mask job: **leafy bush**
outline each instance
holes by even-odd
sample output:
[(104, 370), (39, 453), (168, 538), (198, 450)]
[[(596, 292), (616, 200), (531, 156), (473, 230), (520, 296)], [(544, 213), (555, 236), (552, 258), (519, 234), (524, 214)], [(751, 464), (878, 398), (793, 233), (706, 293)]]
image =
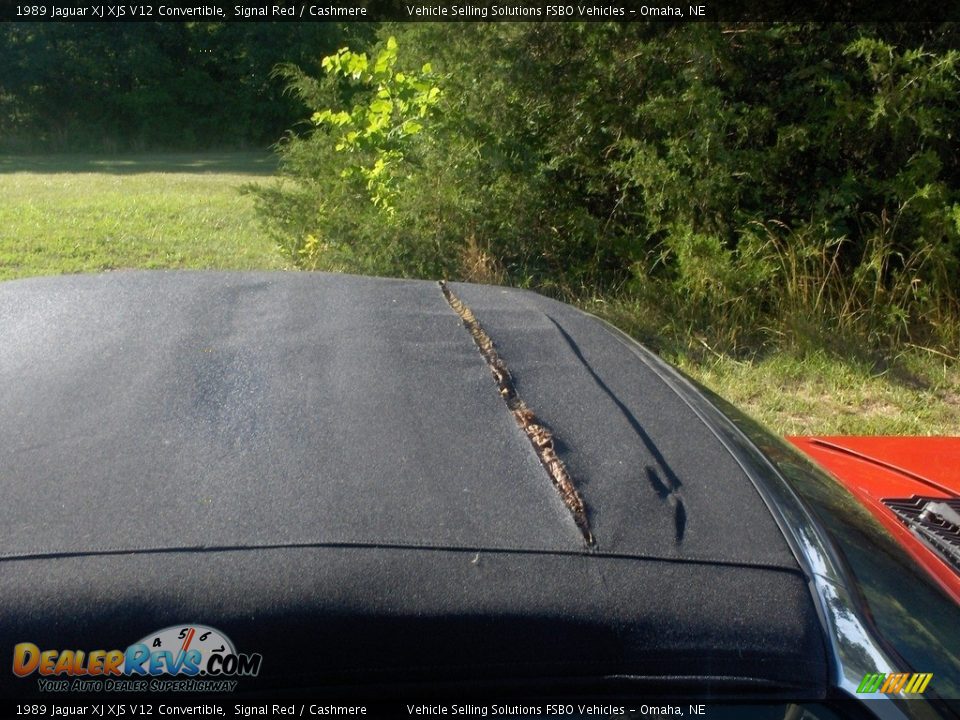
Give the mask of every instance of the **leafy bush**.
[(328, 76), (318, 80), (288, 68), (285, 76), (323, 126), (287, 140), (280, 149), (288, 184), (260, 195), (262, 212), (286, 249), (305, 266), (434, 277), (442, 275), (526, 285), (573, 298), (614, 293), (647, 298), (693, 334), (706, 333), (726, 348), (788, 337), (795, 328), (848, 333), (881, 345), (906, 341), (939, 343), (957, 353), (960, 300), (960, 171), (957, 28), (952, 25), (552, 24), (501, 23), (468, 25), (413, 24), (382, 28), (377, 53), (395, 50), (397, 66), (429, 68), (434, 94), (427, 124), (413, 133), (348, 139), (373, 111), (372, 77), (358, 86), (343, 79), (362, 70), (362, 54), (343, 51), (327, 63)]
[(254, 188), (260, 209), (281, 247), (301, 265), (308, 268), (346, 269), (389, 274), (427, 273), (443, 269), (443, 255), (423, 241), (399, 242), (407, 219), (404, 195), (408, 193), (418, 163), (419, 137), (432, 123), (441, 94), (427, 62), (418, 72), (397, 70), (397, 41), (390, 36), (372, 56), (344, 48), (320, 62), (327, 76), (320, 82), (293, 65), (280, 66), (276, 73), (285, 78), (289, 89), (315, 110), (309, 120), (314, 129), (303, 136), (289, 135), (279, 146), (286, 186)]

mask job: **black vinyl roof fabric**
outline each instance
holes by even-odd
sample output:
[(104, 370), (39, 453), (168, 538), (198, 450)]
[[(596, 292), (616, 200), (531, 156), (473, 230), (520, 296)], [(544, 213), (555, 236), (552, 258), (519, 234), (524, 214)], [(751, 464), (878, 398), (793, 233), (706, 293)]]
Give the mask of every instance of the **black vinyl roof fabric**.
[[(263, 673), (249, 687), (522, 681), (526, 679), (688, 681), (710, 689), (787, 687), (816, 697), (825, 691), (827, 671), (821, 633), (807, 583), (777, 526), (745, 474), (710, 431), (627, 344), (595, 319), (567, 306), (526, 291), (453, 283), (449, 286), (491, 337), (521, 397), (552, 434), (554, 446), (582, 497), (596, 545), (588, 547), (537, 454), (511, 414), (470, 334), (436, 283), (309, 273), (127, 272), (14, 281), (0, 285), (0, 653), (25, 639), (51, 647), (123, 647), (160, 628), (191, 621), (217, 627), (248, 651), (264, 653)], [(307, 665), (291, 660), (295, 647), (323, 648)], [(17, 693), (24, 682), (2, 675), (0, 691)]]

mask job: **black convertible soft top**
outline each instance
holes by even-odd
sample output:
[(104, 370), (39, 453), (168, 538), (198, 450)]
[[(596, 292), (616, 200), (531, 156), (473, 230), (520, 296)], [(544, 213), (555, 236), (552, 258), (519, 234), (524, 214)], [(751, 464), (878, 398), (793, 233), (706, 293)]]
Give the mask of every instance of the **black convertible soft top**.
[[(496, 287), (382, 279), (313, 273), (126, 272), (5, 282), (0, 291), (0, 654), (27, 640), (43, 648), (121, 648), (171, 624), (199, 623), (220, 629), (242, 651), (263, 653), (262, 671), (246, 688), (517, 684), (556, 680), (566, 687), (640, 683), (645, 689), (692, 685), (703, 690), (821, 695), (827, 683), (826, 653), (808, 585), (779, 528), (743, 470), (700, 418), (653, 372), (650, 356), (587, 314), (530, 292)], [(532, 423), (553, 437), (547, 442), (582, 502), (592, 546), (543, 457), (536, 432), (525, 431), (494, 375), (505, 370)], [(462, 310), (466, 309), (493, 344), (497, 368), (481, 351)], [(4, 669), (0, 690), (16, 695), (29, 686)]]

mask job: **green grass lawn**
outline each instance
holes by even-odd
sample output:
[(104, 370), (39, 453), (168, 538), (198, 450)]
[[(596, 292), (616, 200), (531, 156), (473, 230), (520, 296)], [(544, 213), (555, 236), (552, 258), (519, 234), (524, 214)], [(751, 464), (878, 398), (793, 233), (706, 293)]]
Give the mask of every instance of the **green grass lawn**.
[[(281, 269), (293, 267), (258, 229), (251, 197), (238, 192), (241, 184), (268, 181), (276, 168), (270, 155), (261, 152), (185, 155), (156, 155), (106, 158), (86, 156), (0, 157), (0, 280), (39, 275), (132, 268)], [(850, 353), (805, 348), (803, 352), (782, 351), (745, 362), (699, 350), (695, 343), (669, 341), (670, 319), (651, 316), (651, 309), (617, 302), (587, 306), (656, 348), (670, 361), (774, 430), (784, 434), (960, 434), (960, 371), (956, 362), (922, 349), (904, 353), (888, 364), (869, 361)]]
[(0, 157), (0, 280), (36, 275), (141, 268), (269, 269), (287, 267), (287, 262), (256, 227), (252, 199), (238, 192), (243, 183), (259, 180), (275, 171), (271, 156), (263, 153), (228, 153), (192, 155), (159, 155), (104, 158), (84, 156)]
[(631, 301), (588, 302), (586, 309), (609, 320), (646, 344), (691, 377), (781, 435), (960, 435), (960, 361), (930, 348), (904, 347), (895, 355), (868, 353), (854, 340), (844, 341), (834, 336), (804, 337), (803, 342), (784, 340), (775, 351), (767, 351), (746, 359), (735, 359), (713, 350), (701, 340), (677, 332), (670, 319), (657, 315), (657, 310)]
[(672, 358), (681, 369), (753, 417), (782, 434), (953, 435), (960, 433), (960, 372), (919, 356), (909, 358), (915, 369), (907, 378), (892, 370), (882, 371), (872, 364), (819, 352), (800, 356), (784, 351), (753, 362), (735, 362), (728, 358), (697, 362), (685, 355)]

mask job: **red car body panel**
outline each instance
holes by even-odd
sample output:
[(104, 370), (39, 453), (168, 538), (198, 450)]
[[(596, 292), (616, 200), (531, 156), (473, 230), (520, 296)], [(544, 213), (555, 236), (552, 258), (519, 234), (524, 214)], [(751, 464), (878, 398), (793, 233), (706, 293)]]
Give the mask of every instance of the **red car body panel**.
[(918, 496), (937, 498), (960, 498), (960, 437), (880, 437), (826, 436), (822, 437), (787, 437), (789, 441), (833, 475), (882, 523), (913, 558), (930, 573), (945, 590), (960, 604), (960, 576), (929, 546), (913, 534), (901, 520), (882, 501), (886, 499), (902, 499)]

